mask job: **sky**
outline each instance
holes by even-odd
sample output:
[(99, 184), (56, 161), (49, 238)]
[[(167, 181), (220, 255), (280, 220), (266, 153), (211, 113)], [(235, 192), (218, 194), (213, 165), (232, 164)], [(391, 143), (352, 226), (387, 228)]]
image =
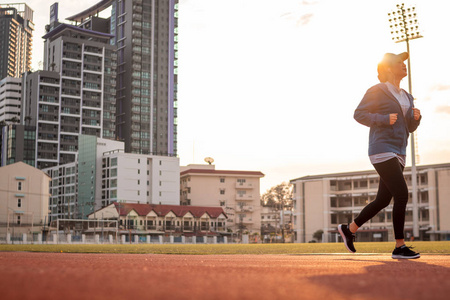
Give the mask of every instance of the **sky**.
[[(376, 67), (385, 52), (399, 53), (406, 51), (406, 43), (393, 43), (387, 13), (395, 9), (397, 2), (416, 7), (422, 38), (410, 41), (412, 88), (416, 107), (421, 110), (423, 118), (417, 134), (418, 165), (450, 163), (450, 45), (448, 37), (450, 2), (443, 0), (394, 1), (380, 0), (180, 0), (179, 14), (178, 152), (181, 165), (204, 164), (204, 157), (213, 157), (216, 169), (260, 171), (266, 175), (261, 180), (261, 194), (273, 186), (302, 176), (368, 170), (372, 170), (367, 153), (369, 128), (359, 124), (353, 118), (353, 113), (368, 88), (378, 83)], [(49, 21), (49, 7), (55, 1), (31, 0), (26, 2), (34, 11), (35, 30), (34, 37), (33, 68), (37, 70), (42, 57), (44, 27)], [(59, 1), (60, 21), (92, 5), (92, 0)], [(411, 150), (408, 146), (407, 166), (411, 165)], [(408, 91), (408, 82), (406, 77), (400, 85)]]

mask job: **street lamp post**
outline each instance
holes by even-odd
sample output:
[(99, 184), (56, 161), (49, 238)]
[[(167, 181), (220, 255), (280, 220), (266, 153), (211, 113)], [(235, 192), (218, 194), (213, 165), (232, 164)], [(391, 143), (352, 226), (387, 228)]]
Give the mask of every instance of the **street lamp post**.
[[(392, 40), (397, 43), (405, 41), (409, 58), (407, 62), (408, 66), (408, 77), (409, 93), (412, 94), (411, 67), (411, 59), (409, 41), (413, 39), (421, 38), (417, 17), (416, 16), (415, 7), (405, 7), (404, 3), (400, 4), (397, 4), (397, 9), (388, 14), (390, 23), (391, 33), (393, 35)], [(414, 133), (411, 133), (411, 146), (412, 164), (411, 168), (412, 186), (413, 220), (413, 237), (419, 237), (419, 221), (418, 206), (417, 183), (416, 158), (415, 147), (415, 138)]]

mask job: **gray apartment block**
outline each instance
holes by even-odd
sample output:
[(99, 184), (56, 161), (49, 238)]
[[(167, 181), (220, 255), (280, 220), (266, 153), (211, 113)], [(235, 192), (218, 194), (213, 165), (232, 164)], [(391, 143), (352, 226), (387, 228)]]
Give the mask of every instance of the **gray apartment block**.
[(113, 7), (113, 14), (116, 19), (116, 42), (118, 49), (118, 70), (117, 93), (118, 109), (117, 134), (125, 143), (126, 152), (161, 155), (176, 155), (177, 150), (176, 137), (177, 130), (176, 126), (177, 102), (176, 92), (177, 88), (177, 37), (178, 27), (177, 20), (178, 0), (162, 0), (158, 1), (146, 0), (134, 0), (132, 1), (118, 1)]
[(67, 24), (60, 24), (44, 36), (45, 44), (44, 67), (47, 71), (41, 71), (25, 75), (23, 90), (24, 99), (22, 111), (25, 118), (37, 127), (37, 152), (36, 167), (41, 169), (75, 161), (78, 149), (78, 135), (83, 134), (106, 138), (115, 139), (116, 115), (115, 82), (116, 59), (115, 46), (110, 45), (110, 34), (88, 30)]
[(110, 41), (117, 46), (117, 137), (125, 143), (125, 151), (133, 153), (175, 156), (177, 152), (177, 130), (178, 34), (178, 0), (129, 0), (125, 1), (109, 0), (104, 0), (84, 11), (67, 19), (78, 22), (87, 28), (106, 28), (106, 24), (85, 23), (91, 16), (112, 5), (112, 11), (109, 25), (111, 34), (115, 37)]
[(22, 73), (29, 71), (31, 69), (32, 35), (32, 31), (34, 30), (33, 17), (33, 10), (24, 3), (15, 3), (11, 4), (0, 4), (0, 79), (7, 77), (20, 77)]
[(22, 117), (26, 124), (36, 127), (35, 167), (40, 169), (57, 165), (59, 160), (59, 149), (58, 144), (59, 138), (60, 100), (60, 77), (58, 73), (47, 71), (40, 71), (32, 73), (25, 73), (23, 77), (22, 92), (23, 99), (22, 104)]

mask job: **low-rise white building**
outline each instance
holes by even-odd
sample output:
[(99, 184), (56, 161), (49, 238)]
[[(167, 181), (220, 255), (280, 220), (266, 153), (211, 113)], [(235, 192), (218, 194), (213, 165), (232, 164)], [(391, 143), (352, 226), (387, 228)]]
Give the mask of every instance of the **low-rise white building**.
[[(297, 242), (307, 242), (313, 239), (315, 233), (323, 229), (323, 242), (334, 242), (340, 238), (336, 228), (339, 224), (352, 222), (365, 206), (376, 198), (379, 182), (379, 177), (375, 170), (299, 177), (290, 181), (294, 186), (294, 227)], [(425, 165), (417, 166), (418, 212), (419, 240), (433, 240), (448, 239), (450, 235), (450, 219), (446, 216), (450, 215), (450, 164)], [(388, 241), (393, 240), (392, 217), (393, 201), (389, 206), (381, 211), (358, 230), (357, 241)], [(413, 236), (413, 217), (411, 168), (409, 167), (403, 172), (410, 192), (409, 200), (406, 211), (405, 226), (405, 235), (407, 239)]]
[(103, 139), (93, 136), (81, 135), (78, 140), (79, 146), (77, 162), (50, 168), (44, 170), (52, 177), (52, 195), (51, 206), (52, 212), (51, 216), (52, 220), (59, 218), (84, 218), (94, 211), (107, 206), (114, 202), (144, 204), (156, 204), (179, 205), (180, 201), (179, 190), (180, 175), (179, 168), (179, 161), (177, 157), (124, 153), (124, 143), (107, 139)]

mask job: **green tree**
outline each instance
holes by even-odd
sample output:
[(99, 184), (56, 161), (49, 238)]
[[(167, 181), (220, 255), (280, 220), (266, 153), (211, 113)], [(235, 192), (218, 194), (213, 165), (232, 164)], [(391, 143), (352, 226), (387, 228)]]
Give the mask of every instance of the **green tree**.
[(280, 209), (292, 206), (292, 200), (293, 194), (292, 185), (286, 182), (280, 184), (270, 188), (261, 196), (261, 205)]
[[(271, 188), (264, 193), (261, 197), (261, 206), (272, 207), (276, 211), (281, 213), (284, 217), (284, 210), (291, 210), (292, 208), (293, 186), (288, 183), (284, 182)], [(284, 224), (279, 224), (276, 228), (281, 227), (282, 241), (283, 243), (285, 240), (285, 228)], [(282, 218), (279, 223), (285, 223)]]

